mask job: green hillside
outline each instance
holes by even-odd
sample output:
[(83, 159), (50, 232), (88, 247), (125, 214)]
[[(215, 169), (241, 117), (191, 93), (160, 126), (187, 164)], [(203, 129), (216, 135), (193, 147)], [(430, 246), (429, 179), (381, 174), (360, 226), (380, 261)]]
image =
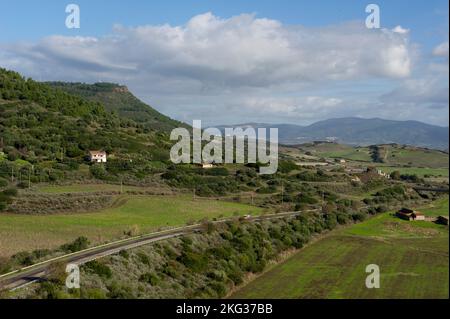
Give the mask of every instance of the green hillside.
[(359, 147), (329, 142), (316, 142), (295, 146), (302, 151), (317, 157), (332, 158), (342, 158), (355, 161), (377, 163), (388, 166), (413, 167), (434, 168), (439, 169), (448, 168), (449, 162), (449, 154), (443, 151), (404, 145), (392, 144), (387, 144), (365, 147)]
[(52, 86), (63, 90), (71, 94), (78, 95), (91, 101), (98, 102), (105, 106), (106, 110), (117, 113), (121, 117), (128, 118), (140, 124), (143, 124), (147, 129), (160, 130), (168, 132), (174, 128), (182, 126), (186, 126), (186, 124), (173, 120), (157, 111), (137, 98), (129, 91), (127, 87), (111, 83), (97, 83), (93, 84), (77, 83), (54, 82), (47, 83)]
[(439, 168), (448, 168), (449, 164), (449, 154), (441, 151), (408, 146), (403, 146), (394, 144), (392, 145), (379, 145), (380, 155), (383, 163), (405, 166)]
[(124, 118), (108, 111), (103, 103), (67, 93), (63, 90), (25, 78), (15, 72), (0, 69), (0, 155), (0, 177), (8, 178), (23, 179), (39, 182), (53, 181), (77, 174), (80, 164), (85, 163), (88, 150), (105, 150), (110, 156), (106, 167), (94, 165), (90, 167), (92, 175), (99, 178), (122, 171), (135, 176), (144, 176), (152, 167), (151, 162), (168, 160), (170, 143), (168, 135), (164, 132), (147, 129), (144, 125), (128, 118)]

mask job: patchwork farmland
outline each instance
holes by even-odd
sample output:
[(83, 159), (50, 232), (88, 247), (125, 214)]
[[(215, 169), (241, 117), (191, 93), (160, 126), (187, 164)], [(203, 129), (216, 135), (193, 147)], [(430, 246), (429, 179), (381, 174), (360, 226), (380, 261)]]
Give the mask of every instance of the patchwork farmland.
[[(230, 297), (235, 298), (381, 298), (448, 298), (449, 280), (448, 274), (449, 260), (449, 242), (448, 227), (428, 222), (409, 222), (400, 220), (389, 213), (385, 213), (362, 223), (330, 233), (322, 239), (303, 249), (283, 263), (274, 267), (239, 290)], [(379, 265), (381, 273), (381, 286), (378, 290), (365, 288), (366, 268), (370, 263)], [(448, 214), (448, 198), (437, 202), (422, 211), (431, 216), (435, 215)]]

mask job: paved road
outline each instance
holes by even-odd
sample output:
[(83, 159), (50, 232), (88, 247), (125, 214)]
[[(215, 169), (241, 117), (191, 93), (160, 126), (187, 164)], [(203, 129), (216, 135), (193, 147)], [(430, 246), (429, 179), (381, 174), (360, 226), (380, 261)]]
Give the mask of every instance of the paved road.
[[(113, 242), (74, 253), (58, 257), (6, 274), (0, 276), (0, 289), (13, 290), (19, 288), (46, 277), (48, 274), (49, 267), (55, 263), (70, 263), (80, 265), (93, 260), (118, 253), (122, 250), (126, 250), (159, 241), (180, 236), (199, 231), (203, 228), (203, 224), (195, 224), (197, 225), (185, 226), (171, 229), (131, 238)], [(297, 215), (303, 212), (286, 212), (277, 214), (257, 216), (245, 219), (250, 222), (258, 222), (267, 219), (275, 219)], [(231, 218), (213, 222), (214, 223), (221, 223), (232, 220)], [(319, 211), (318, 209), (303, 211), (304, 212), (315, 212)]]

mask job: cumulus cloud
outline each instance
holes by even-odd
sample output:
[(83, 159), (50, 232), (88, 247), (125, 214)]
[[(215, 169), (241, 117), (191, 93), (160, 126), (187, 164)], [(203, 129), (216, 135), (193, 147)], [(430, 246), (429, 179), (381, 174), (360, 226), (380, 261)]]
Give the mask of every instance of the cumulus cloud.
[(301, 26), (287, 27), (276, 21), (245, 14), (226, 19), (219, 18), (210, 13), (194, 16), (186, 25), (178, 26), (163, 25), (155, 26), (151, 25), (132, 28), (116, 26), (112, 34), (101, 38), (50, 36), (34, 44), (6, 47), (7, 55), (2, 57), (2, 64), (18, 66), (24, 61), (35, 64), (33, 68), (40, 72), (55, 68), (64, 72), (73, 68), (76, 75), (80, 71), (89, 73), (115, 76), (119, 72), (126, 74), (137, 74), (145, 72), (167, 78), (183, 78), (200, 82), (207, 87), (240, 86), (260, 87), (295, 81), (315, 81), (347, 79), (370, 76), (389, 77), (404, 77), (410, 75), (411, 59), (408, 43), (399, 31), (371, 32), (360, 23), (352, 23), (320, 28), (306, 28)]
[[(417, 55), (415, 46), (409, 43), (409, 30), (399, 26), (392, 29), (368, 30), (362, 21), (319, 27), (306, 27), (299, 25), (284, 25), (278, 21), (246, 14), (224, 19), (209, 13), (193, 16), (185, 25), (147, 25), (135, 27), (115, 26), (110, 34), (102, 37), (84, 37), (50, 36), (33, 43), (0, 44), (0, 65), (43, 80), (100, 81), (111, 81), (128, 85), (133, 92), (166, 114), (181, 120), (204, 119), (211, 125), (226, 119), (230, 122), (240, 122), (252, 120), (256, 117), (264, 121), (278, 119), (293, 122), (306, 119), (312, 121), (334, 116), (351, 115), (364, 115), (372, 104), (363, 99), (352, 99), (340, 92), (326, 92), (326, 88), (344, 85), (359, 85), (365, 81), (395, 81), (407, 79), (411, 76)], [(400, 100), (400, 92), (410, 92), (408, 88), (400, 87), (397, 91), (383, 97), (382, 102)], [(445, 47), (435, 49), (436, 56), (445, 53)], [(226, 116), (217, 117), (226, 108)]]

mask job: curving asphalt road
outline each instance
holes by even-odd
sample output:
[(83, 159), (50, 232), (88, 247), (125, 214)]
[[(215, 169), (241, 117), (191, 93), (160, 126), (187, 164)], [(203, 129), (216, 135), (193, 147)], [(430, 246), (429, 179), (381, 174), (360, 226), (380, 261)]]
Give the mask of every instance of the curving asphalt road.
[[(201, 230), (203, 226), (202, 224), (193, 225), (180, 227), (117, 241), (58, 257), (2, 275), (0, 277), (0, 289), (10, 290), (14, 290), (27, 285), (31, 283), (45, 278), (48, 274), (49, 267), (55, 263), (69, 263), (81, 265), (90, 261), (120, 252), (122, 250), (126, 250), (167, 239), (181, 236)], [(318, 212), (319, 209), (297, 212), (288, 212), (276, 214), (258, 216), (246, 218), (248, 222), (257, 222), (266, 219), (274, 219), (294, 216), (306, 212)], [(215, 221), (212, 223), (221, 223), (229, 221), (234, 219), (223, 219), (225, 220)]]

